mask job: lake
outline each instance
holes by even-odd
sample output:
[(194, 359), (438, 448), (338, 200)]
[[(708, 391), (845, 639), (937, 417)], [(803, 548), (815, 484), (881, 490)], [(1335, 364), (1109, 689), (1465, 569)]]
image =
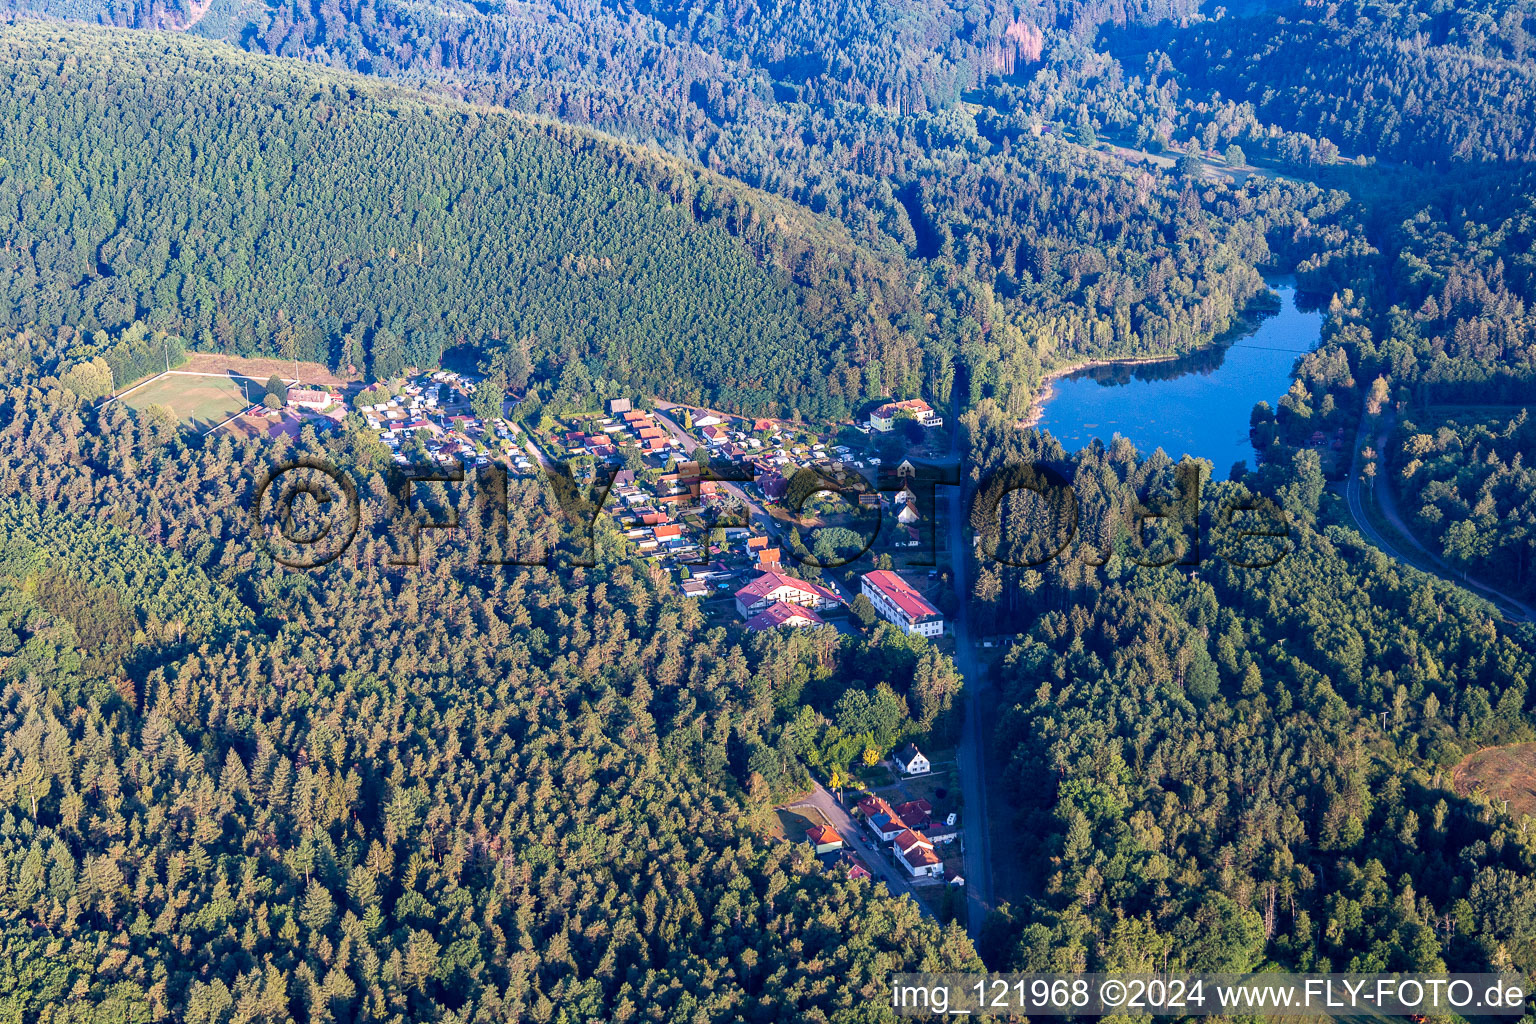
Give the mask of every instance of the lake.
[(1270, 282), (1280, 301), (1279, 311), (1267, 314), (1252, 328), (1180, 358), (1160, 362), (1112, 364), (1088, 368), (1054, 381), (1037, 425), (1055, 436), (1069, 452), (1083, 448), (1096, 438), (1108, 442), (1116, 433), (1129, 439), (1143, 456), (1160, 447), (1175, 461), (1185, 454), (1211, 460), (1216, 478), (1224, 479), (1233, 463), (1243, 459), (1253, 468), (1257, 457), (1248, 435), (1252, 407), (1261, 400), (1275, 406), (1288, 389), (1294, 361), (1317, 345), (1323, 318), (1321, 311), (1298, 308), (1295, 285), (1288, 280)]

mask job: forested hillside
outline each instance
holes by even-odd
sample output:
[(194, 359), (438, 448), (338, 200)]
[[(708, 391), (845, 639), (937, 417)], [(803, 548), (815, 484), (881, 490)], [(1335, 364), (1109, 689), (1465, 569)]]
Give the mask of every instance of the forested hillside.
[[(979, 472), (1017, 460), (1048, 460), (1069, 467), (1083, 518), (1083, 541), (1056, 562), (978, 580), (978, 602), (994, 627), (1023, 636), (1001, 669), (1004, 714), (995, 735), (1009, 765), (1003, 785), (1019, 829), (1037, 838), (1024, 853), (1030, 874), (1040, 877), (1039, 898), (996, 921), (983, 953), (1019, 970), (1179, 970), (1434, 971), (1536, 966), (1533, 861), (1524, 826), (1499, 819), (1450, 792), (1450, 770), (1468, 751), (1530, 738), (1532, 658), (1526, 636), (1495, 619), (1486, 605), (1386, 558), (1329, 518), (1315, 452), (1302, 452), (1286, 471), (1205, 488), (1208, 509), (1253, 500), (1252, 485), (1278, 495), (1291, 520), (1289, 554), (1269, 569), (1241, 568), (1225, 529), (1206, 537), (1200, 571), (1137, 568), (1131, 558), (1160, 563), (1187, 556), (1193, 521), (1178, 505), (1174, 465), (1160, 453), (1143, 462), (1125, 442), (1066, 458), (1053, 441), (983, 419), (974, 431)], [(1147, 531), (1155, 546), (1143, 552), (1121, 517), (1140, 502), (1177, 512)], [(1012, 510), (1003, 536), (1040, 536), (1054, 520), (1039, 508)]]
[[(1152, 969), (1441, 970), (1536, 967), (1536, 897), (1528, 821), (1452, 789), (1452, 769), (1470, 752), (1532, 738), (1532, 633), (1456, 587), (1395, 563), (1367, 544), (1341, 495), (1329, 491), (1312, 438), (1339, 431), (1357, 447), (1364, 489), (1395, 487), (1449, 560), (1523, 593), (1529, 560), (1528, 433), (1523, 405), (1531, 400), (1531, 181), (1521, 161), (1449, 177), (1421, 168), (1313, 168), (1335, 191), (1289, 190), (1297, 206), (1267, 210), (1273, 241), (1293, 259), (1305, 288), (1331, 295), (1319, 348), (1298, 360), (1289, 393), (1252, 414), (1266, 456), (1258, 471), (1206, 486), (1201, 511), (1180, 503), (1177, 469), (1163, 453), (1136, 453), (1124, 440), (1069, 455), (1049, 436), (1014, 430), (983, 405), (969, 420), (974, 481), (1006, 462), (1047, 461), (1072, 477), (1082, 519), (1080, 538), (1063, 557), (1037, 567), (981, 569), (972, 602), (982, 627), (1021, 637), (1000, 668), (1006, 712), (994, 736), (1011, 760), (1007, 780), (1019, 828), (1046, 840), (1023, 854), (1034, 897), (998, 921), (982, 952), (1023, 969)], [(1262, 496), (1275, 498), (1290, 518), (1289, 555), (1264, 570), (1242, 568), (1223, 548), (1224, 506)], [(1173, 67), (1149, 63), (1165, 90), (1156, 104), (1145, 81), (1125, 91), (1112, 114), (1124, 127), (1163, 108), (1211, 129), (1203, 144), (1246, 123), (1229, 109), (1177, 101)], [(1008, 506), (999, 534), (1012, 557), (1033, 554), (1020, 539), (1053, 537), (1056, 510), (1038, 503)], [(1199, 567), (1137, 568), (1184, 557), (1203, 523)], [(1394, 414), (1400, 425), (1386, 454), (1373, 449), (1377, 423)], [(1142, 507), (1169, 513), (1141, 537), (1126, 522)]]
[(875, 366), (874, 381), (918, 379), (944, 346), (930, 333), (901, 260), (860, 253), (833, 225), (713, 177), (593, 136), (486, 109), (434, 102), (362, 79), (256, 58), (193, 39), (21, 25), (0, 32), (9, 76), (0, 95), (0, 252), (5, 274), (3, 315), (14, 324), (116, 329), (141, 318), (206, 348), (295, 356), (390, 376), (406, 365), (434, 365), (448, 347), (512, 348), (514, 388), (581, 361), (592, 378), (679, 398), (792, 413), (837, 415), (865, 395), (865, 366)]
[(1147, 41), (1167, 39), (1170, 55), (1193, 84), (1239, 102), (1248, 102), (1262, 121), (1332, 141), (1346, 153), (1420, 164), (1459, 164), (1536, 159), (1536, 127), (1526, 113), (1536, 101), (1536, 7), (1527, 0), (1443, 4), (1420, 0), (1290, 6), (1251, 17), (1227, 17), (1186, 33), (1146, 32)]

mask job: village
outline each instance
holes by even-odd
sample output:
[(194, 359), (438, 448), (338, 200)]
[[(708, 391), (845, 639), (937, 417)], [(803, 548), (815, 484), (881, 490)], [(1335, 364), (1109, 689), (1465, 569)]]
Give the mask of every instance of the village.
[[(270, 434), (294, 433), (296, 422), (341, 424), (354, 412), (397, 462), (487, 466), (494, 462), (523, 476), (560, 462), (581, 482), (607, 484), (602, 507), (637, 554), (668, 572), (682, 597), (698, 600), (708, 619), (752, 632), (832, 626), (846, 633), (881, 621), (946, 648), (952, 645), (942, 608), (951, 595), (933, 565), (946, 559), (918, 559), (934, 510), (922, 507), (912, 488), (879, 489), (882, 466), (899, 481), (913, 470), (909, 459), (941, 451), (943, 419), (923, 400), (878, 403), (857, 423), (827, 426), (739, 416), (659, 401), (643, 405), (627, 398), (610, 399), (603, 410), (555, 416), (544, 410), (536, 423), (518, 423), (515, 396), (501, 396), (501, 416), (481, 418), (475, 375), (440, 369), (344, 392), (300, 385), (288, 388), (281, 408), (252, 406), (243, 418), (272, 424)], [(797, 830), (825, 865), (847, 876), (883, 881), (895, 892), (910, 892), (929, 913), (954, 904), (942, 892), (965, 885), (957, 781), (946, 787), (937, 780), (956, 770), (951, 762), (936, 768), (915, 744), (909, 743), (866, 771), (862, 788), (834, 796), (818, 784), (809, 799), (780, 809), (786, 840)], [(868, 538), (867, 550), (834, 551), (811, 538), (816, 534)], [(873, 621), (855, 619), (855, 601), (859, 606)]]

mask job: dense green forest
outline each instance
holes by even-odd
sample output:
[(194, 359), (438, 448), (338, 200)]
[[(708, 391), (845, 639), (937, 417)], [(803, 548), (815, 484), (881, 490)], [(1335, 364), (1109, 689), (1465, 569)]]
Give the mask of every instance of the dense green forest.
[(295, 356), (390, 376), (406, 365), (434, 365), (449, 347), (509, 348), (509, 384), (520, 389), (532, 375), (553, 380), (578, 363), (607, 389), (638, 389), (739, 407), (839, 416), (866, 394), (865, 367), (875, 365), (894, 381), (919, 380), (944, 351), (901, 264), (858, 251), (835, 226), (716, 178), (584, 133), (481, 108), (433, 102), (362, 79), (264, 60), (186, 38), (70, 31), (62, 64), (55, 33), (33, 23), (0, 33), (9, 75), (0, 99), (0, 256), (5, 272), (4, 312), (13, 324), (113, 330), (143, 319), (205, 348)]
[[(383, 375), (459, 346), (506, 353), (494, 362), (507, 385), (558, 387), (567, 370), (612, 391), (614, 384), (737, 408), (839, 417), (867, 398), (922, 394), (946, 404), (955, 381), (1017, 413), (1027, 409), (1044, 368), (1084, 357), (1177, 354), (1210, 341), (1261, 288), (1256, 265), (1274, 262), (1266, 210), (1295, 208), (1288, 184), (1268, 179), (1197, 185), (1184, 174), (1120, 167), (1062, 140), (1034, 138), (1013, 120), (979, 123), (952, 108), (932, 116), (956, 121), (948, 137), (881, 132), (858, 159), (834, 138), (796, 159), (797, 173), (835, 183), (840, 200), (778, 182), (787, 198), (830, 211), (842, 224), (696, 169), (588, 134), (283, 63), (264, 62), (205, 43), (154, 35), (110, 36), (73, 29), (62, 38), (24, 22), (5, 31), (6, 55), (17, 68), (6, 89), (4, 204), (12, 324), (116, 329), (141, 318), (202, 348), (293, 354)], [(46, 109), (44, 134), (22, 130), (21, 110)], [(63, 44), (77, 55), (64, 73), (51, 54)], [(244, 97), (236, 107), (212, 101), (229, 88)]]
[[(1041, 880), (1038, 898), (993, 920), (983, 954), (1020, 970), (1253, 970), (1269, 964), (1300, 971), (1479, 970), (1494, 964), (1536, 968), (1536, 917), (1527, 824), (1500, 820), (1451, 792), (1449, 769), (1472, 749), (1532, 738), (1529, 635), (1497, 621), (1487, 606), (1448, 585), (1393, 563), (1335, 520), (1314, 452), (1241, 483), (1208, 483), (1203, 498), (1209, 508), (1250, 502), (1256, 488), (1277, 495), (1291, 522), (1287, 556), (1269, 568), (1242, 568), (1241, 545), (1219, 528), (1206, 533), (1200, 570), (1140, 567), (1187, 557), (1199, 520), (1178, 503), (1177, 468), (1160, 452), (1143, 461), (1128, 444), (1095, 446), (1070, 459), (1049, 439), (984, 418), (973, 424), (979, 472), (1020, 459), (1069, 466), (1083, 522), (1083, 538), (1061, 558), (1038, 567), (981, 572), (976, 599), (991, 628), (1021, 636), (1001, 668), (1004, 712), (995, 736), (1009, 769), (1002, 783), (1019, 829), (1034, 836), (1024, 867)], [(1005, 537), (1048, 536), (1060, 511), (1035, 500), (1006, 507)], [(1171, 511), (1140, 545), (1123, 515), (1142, 506)]]
[[(681, 601), (667, 575), (629, 557), (612, 527), (601, 529), (594, 567), (488, 570), (477, 563), (493, 533), (462, 492), (430, 499), (460, 506), (466, 527), (414, 569), (389, 567), (403, 544), (369, 438), (348, 432), (322, 444), (311, 431), (274, 451), (257, 441), (195, 440), (172, 422), (112, 404), (95, 411), (52, 376), (10, 383), (0, 408), (0, 674), (4, 741), (0, 751), (0, 1001), (22, 1019), (239, 1021), (416, 1019), (827, 1020), (862, 1016), (890, 970), (979, 968), (968, 938), (864, 882), (823, 870), (804, 846), (765, 839), (770, 800), (805, 783), (807, 765), (845, 764), (871, 743), (896, 743), (944, 713), (958, 680), (946, 658), (889, 628), (855, 637), (832, 630), (751, 638), (704, 623), (696, 603)], [(328, 458), (360, 476), (365, 529), (351, 553), (314, 576), (282, 569), (252, 544), (246, 511), (258, 467), (300, 456)], [(563, 522), (546, 488), (527, 480), (509, 494), (506, 537), (558, 548)], [(37, 333), (10, 339), (12, 350), (53, 347)]]
[(1442, 4), (1421, 0), (1388, 2), (1364, 1), (1321, 5), (1301, 5), (1255, 16), (1222, 18), (1187, 33), (1140, 33), (1143, 46), (1154, 46), (1167, 37), (1170, 56), (1195, 86), (1215, 91), (1233, 101), (1250, 103), (1261, 121), (1329, 140), (1344, 152), (1418, 164), (1458, 164), (1536, 160), (1536, 125), (1524, 114), (1536, 101), (1536, 7), (1526, 0)]
[(1438, 423), (1407, 421), (1400, 423), (1385, 455), (1387, 478), (1376, 485), (1394, 487), (1409, 527), (1427, 538), (1431, 549), (1442, 554), (1450, 565), (1466, 568), (1481, 578), (1520, 595), (1532, 595), (1531, 576), (1536, 505), (1532, 499), (1536, 485), (1525, 463), (1533, 449), (1532, 427), (1526, 408), (1516, 412), (1467, 410)]
[[(1010, 461), (1048, 462), (1073, 480), (1082, 526), (1064, 556), (1039, 566), (980, 566), (972, 600), (981, 627), (1020, 638), (998, 671), (1005, 692), (995, 742), (1010, 762), (1006, 782), (1018, 829), (1048, 838), (1023, 857), (1032, 895), (996, 920), (981, 952), (1020, 969), (1146, 969), (1168, 965), (1207, 969), (1402, 970), (1536, 968), (1530, 825), (1451, 791), (1451, 769), (1470, 751), (1532, 738), (1532, 635), (1463, 591), (1393, 562), (1365, 544), (1306, 441), (1310, 434), (1399, 419), (1389, 452), (1374, 452), (1366, 432), (1355, 442), (1377, 487), (1398, 487), (1452, 561), (1524, 593), (1528, 512), (1521, 479), (1530, 444), (1521, 405), (1531, 399), (1531, 176), (1520, 160), (1449, 176), (1415, 167), (1312, 166), (1320, 190), (1289, 189), (1294, 208), (1267, 220), (1271, 245), (1294, 263), (1304, 288), (1330, 296), (1320, 346), (1297, 363), (1290, 392), (1252, 417), (1266, 459), (1259, 470), (1205, 484), (1203, 511), (1181, 502), (1180, 471), (1163, 453), (1137, 453), (1123, 441), (1069, 455), (1049, 436), (1014, 430), (984, 403), (969, 418), (973, 482)], [(1196, 150), (1235, 140), (1265, 154), (1252, 111), (1180, 98), (1177, 85), (1200, 75), (1164, 57), (1147, 61), (1161, 96), (1140, 79), (1118, 90), (1079, 81), (1079, 96), (1101, 100), (1104, 124), (1147, 145), (1171, 128), (1189, 132)], [(1290, 521), (1289, 556), (1264, 570), (1242, 568), (1224, 546), (1221, 506), (1275, 499)], [(1002, 553), (1021, 563), (1060, 543), (1063, 504), (1005, 503)], [(1444, 421), (1443, 403), (1506, 404)], [(1146, 509), (1166, 514), (1143, 536), (1128, 524)], [(1199, 566), (1152, 569), (1136, 564), (1187, 561), (1199, 537)], [(1305, 66), (1334, 73), (1346, 65), (1308, 58)], [(1283, 131), (1261, 137), (1273, 144), (1300, 144)], [(1426, 166), (1438, 160), (1430, 139), (1418, 155)], [(1219, 22), (1190, 29), (1189, 36), (1224, 31)]]
[[(862, 755), (954, 723), (960, 680), (947, 656), (886, 629), (751, 637), (709, 627), (603, 525), (591, 569), (487, 571), (472, 556), (491, 537), (458, 495), (467, 528), (412, 571), (384, 568), (401, 549), (372, 441), (355, 428), (281, 445), (192, 440), (166, 417), (88, 401), (187, 347), (298, 355), (382, 375), (464, 346), (505, 384), (583, 399), (633, 390), (757, 411), (840, 417), (868, 398), (918, 394), (960, 406), (972, 485), (1008, 462), (1048, 463), (1074, 480), (1082, 524), (1066, 555), (1036, 568), (977, 559), (970, 612), (978, 630), (1016, 640), (995, 670), (1002, 698), (990, 737), (1007, 765), (991, 803), (1027, 841), (1006, 854), (1026, 893), (989, 920), (979, 951), (991, 969), (1536, 970), (1536, 898), (1529, 824), (1451, 791), (1450, 768), (1474, 749), (1532, 739), (1533, 634), (1458, 588), (1392, 562), (1361, 539), (1306, 439), (1340, 430), (1449, 559), (1529, 595), (1528, 404), (1535, 398), (1536, 196), (1529, 111), (1535, 25), (1529, 3), (1292, 5), (1156, 3), (560, 6), (444, 3), (33, 0), (32, 12), (141, 28), (181, 27), (231, 43), (24, 22), (0, 29), (0, 265), (7, 271), (0, 350), (0, 663), (3, 994), (13, 1016), (46, 1019), (862, 1020), (890, 970), (981, 966), (965, 935), (762, 836), (771, 799)], [(1327, 310), (1321, 345), (1297, 362), (1290, 391), (1251, 421), (1266, 458), (1254, 472), (1199, 465), (1207, 510), (1180, 504), (1182, 466), (1120, 442), (1075, 453), (1017, 423), (1046, 370), (1083, 359), (1181, 353), (1209, 342), (1263, 290), (1258, 268), (1290, 269)], [(326, 455), (364, 478), (364, 532), (351, 553), (315, 576), (282, 571), (246, 540), (244, 507), (255, 468), (282, 454)], [(1014, 562), (1055, 546), (1062, 508), (1013, 499), (970, 525)], [(1270, 501), (1290, 518), (1284, 559), (1264, 570), (1239, 565), (1253, 544), (1209, 509)], [(553, 549), (568, 541), (548, 492), (528, 482), (511, 494), (510, 535)], [(1384, 453), (1353, 431), (1386, 415), (1399, 425)], [(1125, 524), (1147, 507), (1167, 513), (1146, 535)], [(1139, 566), (1182, 559), (1203, 527), (1201, 565)]]

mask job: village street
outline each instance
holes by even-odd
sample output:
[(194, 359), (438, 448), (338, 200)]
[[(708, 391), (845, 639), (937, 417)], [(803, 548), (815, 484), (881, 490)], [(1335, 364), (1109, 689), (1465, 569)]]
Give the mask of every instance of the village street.
[[(985, 668), (978, 663), (968, 618), (970, 588), (967, 580), (966, 521), (963, 486), (949, 487), (949, 548), (957, 609), (952, 619), (955, 642), (954, 664), (965, 680), (965, 720), (957, 756), (964, 806), (963, 834), (968, 930), (973, 940), (979, 936), (982, 924), (993, 905), (992, 894), (993, 887), (989, 821), (986, 797), (982, 694), (988, 681)], [(960, 460), (958, 430), (952, 436), (950, 457)]]

